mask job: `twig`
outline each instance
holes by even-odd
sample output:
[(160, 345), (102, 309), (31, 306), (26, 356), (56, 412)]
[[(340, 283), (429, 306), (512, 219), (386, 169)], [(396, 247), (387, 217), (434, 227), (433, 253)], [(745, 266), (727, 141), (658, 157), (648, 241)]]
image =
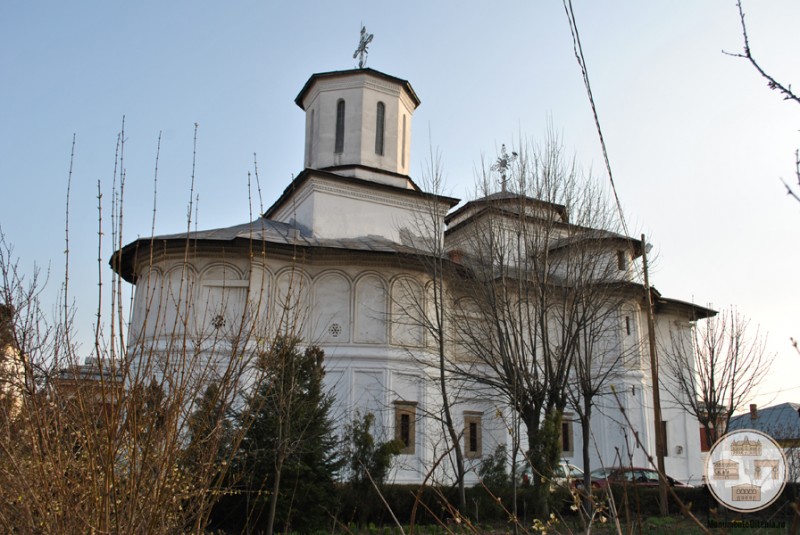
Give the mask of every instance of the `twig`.
[[(743, 41), (744, 45), (742, 53), (733, 53), (722, 50), (722, 53), (729, 56), (746, 59), (768, 83), (767, 84), (771, 90), (775, 90), (783, 95), (784, 100), (789, 100), (800, 104), (800, 96), (792, 90), (791, 84), (784, 85), (764, 70), (753, 55), (749, 40), (745, 19), (745, 14), (742, 5), (741, 0), (737, 0), (737, 7), (739, 12)], [(800, 197), (782, 177), (781, 181), (785, 187), (788, 195), (800, 203)], [(795, 172), (798, 182), (798, 188), (800, 188), (800, 157), (797, 150), (795, 153)]]
[[(76, 142), (76, 134), (73, 133), (66, 193), (65, 210), (65, 275), (63, 287), (64, 311), (63, 310), (65, 322), (69, 316), (69, 282), (70, 276), (69, 259), (70, 255), (69, 240), (69, 227), (70, 201), (71, 185)], [(66, 339), (69, 344), (69, 331), (65, 332)]]
[(784, 100), (792, 100), (800, 104), (800, 95), (795, 94), (792, 90), (790, 84), (785, 85), (779, 82), (764, 70), (754, 57), (750, 45), (745, 20), (745, 16), (741, 2), (741, 0), (737, 0), (737, 6), (739, 13), (744, 44), (743, 53), (732, 53), (722, 50), (723, 54), (748, 60), (751, 64), (759, 73), (764, 78), (768, 81), (768, 88), (779, 91), (784, 96)]
[(406, 535), (401, 523), (398, 520), (391, 507), (381, 492), (368, 470), (364, 466), (364, 471), (373, 487), (377, 493), (382, 502), (386, 508), (400, 531), (401, 535)]
[[(799, 190), (800, 188), (800, 150), (795, 150), (795, 174), (797, 181)], [(787, 195), (793, 197), (796, 201), (800, 202), (800, 197), (782, 177), (780, 180), (785, 185)]]

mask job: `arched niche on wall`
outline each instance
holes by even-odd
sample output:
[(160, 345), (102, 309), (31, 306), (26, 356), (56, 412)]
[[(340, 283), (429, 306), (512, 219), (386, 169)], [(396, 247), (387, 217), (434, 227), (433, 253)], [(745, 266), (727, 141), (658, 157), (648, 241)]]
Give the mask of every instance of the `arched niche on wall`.
[(641, 308), (637, 305), (633, 303), (624, 303), (619, 308), (619, 327), (616, 331), (620, 334), (618, 343), (621, 360), (625, 367), (631, 369), (644, 369), (643, 352), (642, 344), (644, 340), (642, 336), (642, 329), (640, 324)]
[(247, 297), (249, 282), (240, 269), (229, 263), (220, 262), (208, 266), (201, 272), (199, 296), (195, 312), (198, 333), (202, 336), (211, 336), (215, 338), (221, 338), (231, 341), (238, 338), (248, 337), (250, 333), (244, 332), (248, 327), (247, 314)]
[(264, 339), (269, 337), (274, 313), (271, 300), (272, 298), (272, 275), (268, 268), (262, 264), (258, 263), (252, 265), (250, 275), (250, 279), (248, 293), (248, 310), (256, 331), (254, 334), (257, 338)]
[(454, 354), (458, 359), (467, 360), (473, 360), (478, 356), (476, 352), (481, 352), (481, 347), (487, 347), (491, 342), (487, 333), (494, 332), (487, 324), (487, 320), (478, 302), (472, 296), (465, 296), (453, 301), (448, 327), (448, 337), (452, 341)]
[(178, 265), (167, 271), (161, 280), (159, 290), (157, 331), (155, 335), (161, 338), (182, 338), (184, 334), (192, 334), (194, 319), (193, 301), (195, 288), (196, 274), (193, 268), (187, 265)]
[(155, 336), (160, 315), (162, 312), (160, 308), (160, 289), (162, 284), (163, 274), (157, 267), (151, 266), (137, 276), (134, 300), (134, 305), (131, 317), (129, 336), (129, 345), (136, 345), (145, 338), (151, 338)]
[(388, 296), (386, 282), (376, 274), (367, 274), (356, 280), (355, 303), (356, 312), (355, 317), (355, 341), (360, 343), (385, 344), (387, 340), (387, 334)]
[(293, 267), (282, 271), (276, 278), (276, 282), (270, 322), (278, 328), (280, 334), (300, 337), (304, 340), (308, 332), (307, 327), (310, 320), (309, 315), (311, 303), (310, 296), (311, 283), (309, 278), (302, 270)]
[(409, 277), (402, 277), (393, 281), (391, 288), (391, 342), (396, 345), (411, 347), (422, 347), (424, 343), (424, 334), (423, 321), (425, 309), (423, 288), (419, 282)]
[(326, 272), (314, 278), (314, 298), (311, 317), (312, 339), (313, 343), (345, 343), (350, 341), (351, 323), (351, 286), (348, 278), (338, 272)]

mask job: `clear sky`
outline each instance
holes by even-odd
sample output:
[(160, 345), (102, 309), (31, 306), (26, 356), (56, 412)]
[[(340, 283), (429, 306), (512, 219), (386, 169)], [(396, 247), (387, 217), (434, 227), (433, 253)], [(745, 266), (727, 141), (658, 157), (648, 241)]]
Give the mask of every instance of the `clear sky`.
[[(156, 233), (184, 231), (190, 184), (194, 123), (199, 123), (195, 193), (199, 200), (199, 229), (235, 225), (250, 219), (247, 179), (256, 152), (266, 207), (302, 169), (304, 113), (292, 102), (311, 73), (352, 68), (361, 22), (375, 35), (367, 62), (370, 67), (410, 81), (423, 103), (413, 118), (412, 176), (419, 176), (431, 146), (441, 151), (450, 196), (469, 198), (481, 157), (493, 158), (501, 144), (542, 138), (550, 121), (581, 164), (605, 181), (603, 162), (561, 2), (557, 0), (480, 2), (427, 1), (385, 2), (340, 0), (336, 2), (197, 1), (79, 2), (5, 0), (0, 7), (0, 226), (28, 271), (34, 263), (52, 270), (44, 301), (50, 306), (63, 278), (65, 201), (72, 135), (77, 138), (70, 206), (71, 287), (78, 307), (77, 328), (87, 337), (91, 331), (97, 297), (97, 183), (101, 183), (104, 234), (101, 269), (107, 283), (111, 274), (106, 262), (112, 250), (109, 215), (117, 131), (126, 116), (124, 243), (151, 233), (156, 145), (162, 132), (158, 179)], [(651, 282), (666, 296), (721, 308), (732, 303), (769, 333), (770, 350), (778, 355), (758, 404), (800, 400), (800, 356), (790, 347), (789, 336), (800, 337), (799, 233), (800, 204), (786, 197), (778, 177), (793, 179), (794, 150), (800, 146), (800, 106), (781, 100), (745, 61), (721, 54), (743, 47), (734, 0), (652, 2), (575, 0), (574, 6), (618, 189), (632, 233), (646, 233), (658, 256)], [(800, 3), (790, 0), (751, 0), (745, 4), (754, 54), (779, 78), (789, 83), (798, 77)]]

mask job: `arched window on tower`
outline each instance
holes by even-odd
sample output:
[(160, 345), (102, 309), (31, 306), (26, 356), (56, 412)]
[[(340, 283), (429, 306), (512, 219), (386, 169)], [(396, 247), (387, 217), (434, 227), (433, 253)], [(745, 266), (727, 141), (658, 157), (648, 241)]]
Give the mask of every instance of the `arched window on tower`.
[(385, 106), (383, 102), (377, 102), (376, 119), (376, 125), (375, 148), (375, 153), (382, 156), (384, 153), (384, 134), (385, 112)]
[(345, 101), (341, 99), (337, 102), (336, 124), (335, 139), (335, 153), (342, 153), (344, 145), (345, 112)]
[(313, 152), (314, 135), (315, 127), (315, 110), (312, 108), (310, 117), (309, 148), (309, 153)]
[(401, 167), (405, 169), (405, 163), (406, 141), (406, 117), (407, 116), (403, 115), (402, 126), (402, 136), (401, 159)]

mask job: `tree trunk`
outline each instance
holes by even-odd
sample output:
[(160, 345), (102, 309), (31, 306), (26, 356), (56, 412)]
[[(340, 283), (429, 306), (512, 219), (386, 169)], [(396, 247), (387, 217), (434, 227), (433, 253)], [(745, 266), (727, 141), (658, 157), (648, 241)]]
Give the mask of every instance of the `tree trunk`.
[(523, 417), (526, 424), (529, 444), (528, 458), (532, 469), (533, 516), (545, 521), (549, 516), (550, 485), (554, 466), (558, 461), (560, 451), (559, 442), (561, 417), (559, 411), (554, 409), (546, 414), (543, 422), (536, 414), (536, 409), (528, 411), (528, 417)]
[(266, 534), (271, 535), (273, 534), (276, 511), (279, 494), (283, 460), (279, 460), (276, 464), (272, 494), (270, 497), (270, 506)]
[(461, 514), (466, 514), (467, 508), (466, 502), (464, 476), (465, 474), (463, 452), (460, 443), (459, 434), (456, 432), (450, 407), (446, 384), (443, 332), (439, 332), (439, 360), (440, 388), (445, 416), (445, 424), (455, 451), (459, 506), (459, 510)]
[(582, 497), (582, 504), (583, 514), (591, 518), (593, 510), (592, 491), (590, 469), (591, 421), (592, 402), (585, 399), (583, 415), (581, 419), (582, 443), (582, 457), (584, 474), (583, 477), (584, 493)]
[(466, 514), (467, 508), (466, 504), (464, 475), (465, 475), (463, 452), (460, 446), (458, 433), (456, 433), (450, 409), (449, 401), (446, 400), (446, 390), (444, 384), (444, 378), (442, 375), (442, 394), (444, 402), (445, 421), (447, 430), (454, 445), (454, 449), (456, 458), (456, 465), (459, 506), (459, 510), (462, 514)]

